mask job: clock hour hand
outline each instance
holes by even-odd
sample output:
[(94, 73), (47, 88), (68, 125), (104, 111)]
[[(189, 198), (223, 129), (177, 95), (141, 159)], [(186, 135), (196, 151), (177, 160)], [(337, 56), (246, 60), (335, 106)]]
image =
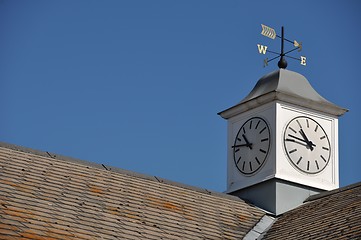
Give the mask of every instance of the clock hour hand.
[(251, 150), (252, 150), (252, 144), (250, 143), (249, 142), (245, 135), (243, 133), (242, 136), (246, 142), (246, 143)]
[(232, 146), (232, 148), (242, 147), (245, 146), (249, 147), (253, 145), (250, 143), (246, 144), (241, 144)]
[(313, 150), (313, 146), (317, 146), (315, 145), (314, 145), (312, 141), (309, 141), (307, 137), (302, 128), (301, 128), (299, 132), (300, 132), (300, 133), (304, 139), (306, 143), (310, 149), (312, 152)]
[(297, 139), (302, 141), (302, 142), (297, 141), (294, 139), (292, 139), (288, 138), (284, 140), (287, 141), (288, 141), (296, 143), (306, 147), (309, 147), (307, 146), (309, 145), (302, 143), (306, 141), (304, 141), (305, 140), (299, 139), (296, 137), (292, 135), (288, 135), (291, 137), (295, 137)]

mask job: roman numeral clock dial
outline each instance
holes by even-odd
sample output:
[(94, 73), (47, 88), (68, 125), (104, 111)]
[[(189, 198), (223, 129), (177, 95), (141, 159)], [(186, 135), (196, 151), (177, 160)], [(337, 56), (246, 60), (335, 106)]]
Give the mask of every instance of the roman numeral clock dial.
[(233, 152), (234, 161), (237, 168), (240, 172), (246, 175), (252, 174), (258, 171), (264, 164), (266, 160), (268, 153), (270, 149), (270, 130), (268, 125), (265, 120), (259, 117), (254, 117), (249, 119), (242, 125), (237, 134), (235, 138), (234, 145), (232, 146)]
[(326, 133), (320, 124), (312, 118), (303, 116), (299, 116), (291, 120), (287, 125), (284, 132), (284, 148), (287, 156), (292, 165), (297, 169), (305, 173), (314, 174), (321, 172), (327, 165), (330, 159), (331, 153), (331, 148), (329, 139)]

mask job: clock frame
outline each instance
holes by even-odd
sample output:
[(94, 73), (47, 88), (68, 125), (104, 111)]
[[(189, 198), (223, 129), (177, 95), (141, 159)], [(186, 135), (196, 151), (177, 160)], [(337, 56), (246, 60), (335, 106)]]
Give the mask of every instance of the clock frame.
[(234, 143), (231, 147), (233, 152), (233, 159), (235, 164), (237, 168), (242, 174), (246, 175), (250, 175), (255, 174), (258, 170), (262, 168), (266, 161), (270, 150), (271, 140), (270, 128), (266, 120), (260, 117), (251, 117), (243, 123), (235, 137)]
[(328, 164), (330, 160), (332, 150), (329, 138), (321, 124), (311, 117), (305, 116), (297, 116), (290, 120), (285, 127), (283, 137), (283, 145), (287, 158), (293, 167), (303, 173), (310, 174), (316, 174), (322, 172)]

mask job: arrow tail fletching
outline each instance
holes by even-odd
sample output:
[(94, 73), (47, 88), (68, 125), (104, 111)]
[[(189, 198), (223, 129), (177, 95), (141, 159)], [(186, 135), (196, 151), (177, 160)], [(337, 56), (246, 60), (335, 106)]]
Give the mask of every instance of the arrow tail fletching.
[(262, 24), (261, 23), (262, 29), (262, 30), (261, 34), (269, 38), (274, 39), (276, 38), (276, 33), (274, 29)]

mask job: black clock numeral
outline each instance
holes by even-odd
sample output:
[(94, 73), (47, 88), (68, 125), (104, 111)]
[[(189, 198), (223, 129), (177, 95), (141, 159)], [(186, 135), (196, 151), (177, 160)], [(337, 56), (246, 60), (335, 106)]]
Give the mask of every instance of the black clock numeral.
[(258, 133), (260, 134), (267, 128), (265, 127)]
[(243, 140), (241, 138), (237, 138), (237, 140), (241, 142)]
[(324, 162), (327, 162), (323, 155), (320, 155), (320, 156)]
[(314, 130), (316, 133), (318, 129), (318, 126), (317, 124)]
[(242, 171), (244, 171), (245, 167), (245, 162), (244, 160), (242, 167)]
[(317, 160), (315, 160), (315, 165), (316, 163), (317, 170), (319, 170), (319, 166)]
[(246, 132), (244, 127), (243, 130), (244, 135)]
[(256, 156), (255, 159), (259, 165), (261, 164), (258, 158)]
[(266, 153), (266, 151), (262, 149), (259, 149), (260, 152), (265, 153)]
[(307, 128), (309, 128), (309, 120), (307, 119), (306, 118)]
[(250, 124), (249, 129), (252, 129), (252, 121), (250, 121)]
[(260, 120), (259, 120), (256, 125), (255, 129), (257, 129), (260, 123)]
[(268, 141), (270, 139), (268, 138), (263, 138), (265, 139), (261, 139), (261, 142)]
[(233, 151), (236, 152), (237, 152), (241, 149), (238, 148)]
[(253, 171), (252, 166), (252, 162), (249, 162), (250, 170)]
[(288, 128), (295, 133), (296, 133), (298, 132), (291, 127)]
[(299, 120), (296, 120), (296, 121), (298, 124), (301, 129), (302, 127), (300, 123)]
[(240, 156), (237, 161), (237, 166), (240, 161), (241, 159), (241, 156)]
[(303, 157), (301, 156), (298, 160), (296, 164), (298, 165), (301, 161)]
[(289, 154), (293, 153), (297, 151), (297, 149), (292, 149), (294, 150), (290, 150), (289, 153)]
[(326, 136), (322, 136), (321, 138), (320, 136), (320, 140), (324, 140), (322, 139), (326, 138)]
[(325, 147), (322, 147), (322, 149), (329, 151), (329, 148)]
[(310, 161), (308, 161), (307, 164), (307, 171), (309, 171), (310, 163)]

